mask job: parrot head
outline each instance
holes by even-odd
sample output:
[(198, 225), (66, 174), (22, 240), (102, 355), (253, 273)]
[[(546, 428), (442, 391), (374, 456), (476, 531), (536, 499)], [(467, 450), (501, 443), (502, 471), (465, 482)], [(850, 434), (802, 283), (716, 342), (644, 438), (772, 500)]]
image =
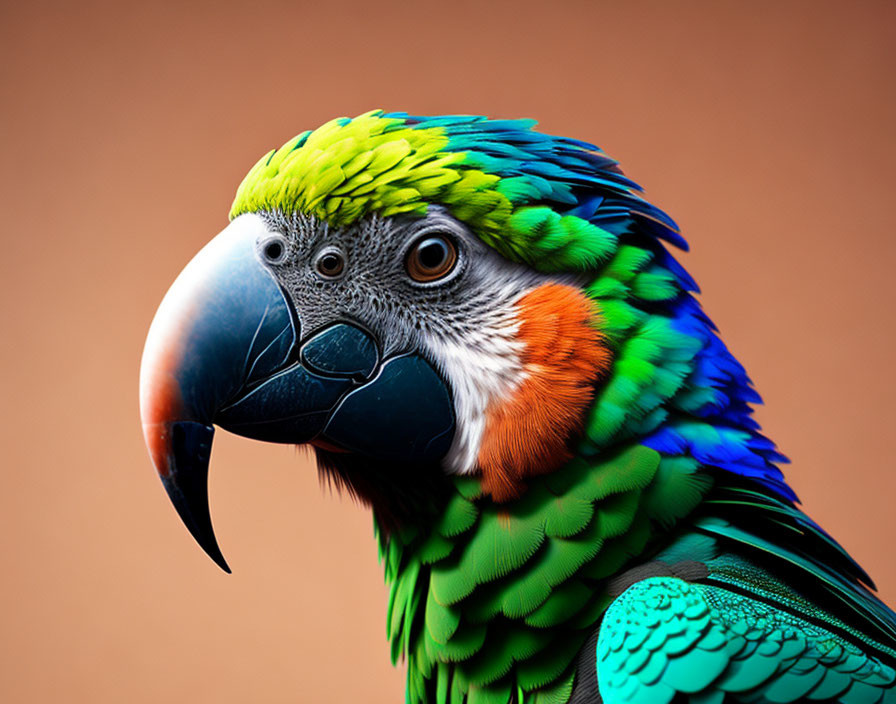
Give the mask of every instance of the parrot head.
[[(153, 463), (177, 511), (197, 541), (222, 568), (228, 569), (214, 537), (208, 508), (207, 473), (214, 426), (257, 440), (314, 446), (320, 466), (385, 514), (412, 509), (450, 475), (479, 475), (483, 492), (500, 503), (522, 495), (528, 477), (557, 469), (578, 452), (598, 451), (623, 433), (647, 435), (659, 427), (665, 403), (699, 370), (700, 310), (687, 308), (693, 283), (658, 240), (685, 246), (672, 220), (641, 198), (613, 161), (591, 144), (535, 133), (531, 122), (465, 117), (424, 118), (378, 112), (337, 120), (298, 136), (259, 160), (239, 187), (227, 226), (189, 263), (166, 294), (149, 331), (141, 368), (140, 401), (144, 435)], [(697, 410), (717, 402), (714, 383), (702, 396), (683, 400)], [(685, 307), (657, 323), (656, 310), (675, 305)]]

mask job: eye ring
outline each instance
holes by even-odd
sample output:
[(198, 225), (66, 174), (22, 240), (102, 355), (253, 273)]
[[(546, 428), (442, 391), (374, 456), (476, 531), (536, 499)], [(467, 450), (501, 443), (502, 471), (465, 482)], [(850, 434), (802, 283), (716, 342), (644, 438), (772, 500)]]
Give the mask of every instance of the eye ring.
[(346, 258), (343, 252), (337, 248), (333, 247), (328, 247), (320, 252), (316, 257), (314, 266), (317, 274), (326, 279), (335, 279), (341, 277), (345, 270), (346, 262)]
[(405, 267), (408, 274), (416, 283), (430, 283), (441, 279), (447, 276), (454, 270), (458, 260), (458, 253), (456, 244), (449, 236), (439, 233), (433, 233), (418, 239), (409, 249), (405, 259)]
[(280, 235), (274, 235), (262, 241), (258, 247), (261, 258), (268, 264), (279, 264), (286, 260), (288, 249), (288, 244), (285, 238)]

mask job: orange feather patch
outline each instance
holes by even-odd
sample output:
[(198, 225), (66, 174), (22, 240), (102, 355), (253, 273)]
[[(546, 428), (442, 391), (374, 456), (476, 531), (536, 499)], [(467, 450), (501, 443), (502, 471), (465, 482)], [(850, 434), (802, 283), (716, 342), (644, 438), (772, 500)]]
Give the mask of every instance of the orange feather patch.
[(585, 413), (592, 403), (596, 383), (608, 370), (611, 357), (598, 329), (599, 313), (595, 303), (574, 287), (557, 283), (550, 283), (535, 288), (518, 301), (519, 338), (525, 345), (521, 360), (525, 377), (509, 398), (492, 404), (487, 411), (486, 425), (478, 457), (483, 490), (499, 502), (516, 498), (525, 491), (525, 478), (557, 469), (573, 456), (568, 445), (571, 437), (581, 432)]

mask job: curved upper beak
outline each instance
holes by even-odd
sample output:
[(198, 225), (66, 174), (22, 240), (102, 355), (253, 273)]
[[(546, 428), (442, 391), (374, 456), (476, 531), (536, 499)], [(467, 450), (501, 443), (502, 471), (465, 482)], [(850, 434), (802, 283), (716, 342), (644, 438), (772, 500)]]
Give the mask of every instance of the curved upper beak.
[(454, 426), (453, 406), (443, 381), (429, 363), (417, 354), (405, 354), (381, 361), (377, 340), (354, 324), (334, 317), (329, 324), (300, 339), (300, 317), (269, 269), (257, 256), (258, 242), (269, 235), (264, 220), (249, 213), (238, 217), (191, 260), (166, 294), (150, 327), (140, 371), (140, 405), (144, 436), (152, 461), (181, 519), (202, 548), (224, 570), (230, 572), (215, 538), (208, 508), (207, 478), (214, 424), (246, 437), (275, 442), (300, 444), (318, 439), (323, 445), (401, 461), (432, 461), (442, 458), (450, 445)]
[(196, 540), (216, 563), (229, 572), (213, 533), (207, 502), (207, 471), (216, 412), (246, 384), (270, 374), (286, 364), (297, 340), (297, 321), (272, 275), (262, 266), (255, 253), (256, 241), (264, 231), (259, 218), (237, 218), (196, 255), (174, 282), (159, 307), (147, 337), (140, 371), (140, 405), (144, 436), (152, 461), (177, 511)]

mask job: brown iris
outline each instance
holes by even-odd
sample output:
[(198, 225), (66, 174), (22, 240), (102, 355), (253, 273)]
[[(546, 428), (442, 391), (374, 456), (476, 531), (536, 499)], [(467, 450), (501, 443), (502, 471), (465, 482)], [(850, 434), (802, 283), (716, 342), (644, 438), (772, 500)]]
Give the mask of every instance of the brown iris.
[(317, 258), (316, 267), (319, 273), (326, 278), (333, 278), (337, 277), (343, 272), (345, 265), (345, 259), (341, 252), (333, 250), (324, 252)]
[(435, 235), (422, 239), (413, 245), (408, 253), (406, 261), (406, 269), (411, 278), (420, 283), (430, 282), (442, 278), (452, 271), (457, 261), (457, 250), (453, 242), (445, 236)]

